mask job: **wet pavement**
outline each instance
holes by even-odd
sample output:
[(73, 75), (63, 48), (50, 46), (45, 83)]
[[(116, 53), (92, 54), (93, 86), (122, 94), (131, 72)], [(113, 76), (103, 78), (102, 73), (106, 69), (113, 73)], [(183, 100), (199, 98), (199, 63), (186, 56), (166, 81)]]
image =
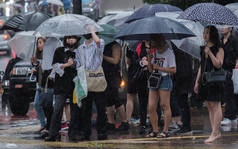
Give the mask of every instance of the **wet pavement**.
[(238, 149), (238, 137), (237, 126), (233, 128), (230, 126), (221, 128), (222, 132), (222, 138), (218, 139), (218, 140), (211, 144), (204, 144), (203, 142), (209, 135), (210, 131), (210, 127), (209, 123), (208, 114), (205, 108), (192, 110), (192, 122), (193, 134), (187, 135), (188, 136), (173, 135), (168, 138), (146, 138), (142, 135), (139, 135), (139, 130), (137, 126), (133, 126), (128, 133), (122, 132), (113, 132), (109, 133), (107, 140), (101, 141), (96, 141), (96, 132), (93, 128), (93, 133), (91, 137), (91, 141), (87, 141), (75, 143), (69, 143), (68, 138), (67, 131), (61, 131), (61, 142), (44, 142), (41, 138), (39, 133), (36, 133), (40, 126), (34, 109), (31, 103), (31, 107), (26, 117), (16, 117), (12, 115), (7, 105), (5, 106), (0, 105), (0, 149), (16, 148), (19, 149), (46, 149), (65, 148), (69, 149), (78, 148), (90, 148), (94, 149), (99, 148), (122, 149), (208, 149)]

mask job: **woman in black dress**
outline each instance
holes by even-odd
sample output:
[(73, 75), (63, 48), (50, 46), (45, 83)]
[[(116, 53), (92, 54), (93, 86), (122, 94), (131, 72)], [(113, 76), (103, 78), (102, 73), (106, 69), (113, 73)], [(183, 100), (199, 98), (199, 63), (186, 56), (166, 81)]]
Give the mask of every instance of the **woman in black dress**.
[(214, 70), (216, 71), (222, 67), (224, 56), (224, 51), (221, 47), (218, 31), (215, 26), (207, 26), (204, 30), (203, 36), (205, 42), (205, 46), (201, 47), (201, 64), (199, 68), (194, 88), (194, 92), (198, 95), (198, 90), (203, 100), (204, 99), (205, 100), (207, 108), (208, 108), (212, 132), (209, 138), (204, 141), (206, 143), (210, 143), (217, 139), (221, 137), (221, 134), (219, 130), (220, 124), (222, 117), (221, 102), (223, 90), (222, 84), (218, 83), (209, 84), (203, 81), (204, 80), (202, 76), (203, 76), (204, 72), (210, 72)]

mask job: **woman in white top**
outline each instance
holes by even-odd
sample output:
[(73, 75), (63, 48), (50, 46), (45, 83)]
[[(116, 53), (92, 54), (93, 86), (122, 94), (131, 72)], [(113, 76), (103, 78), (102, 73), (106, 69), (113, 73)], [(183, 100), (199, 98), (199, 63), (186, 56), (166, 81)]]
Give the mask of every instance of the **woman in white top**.
[[(160, 84), (159, 82), (159, 87), (153, 88), (149, 86), (149, 112), (150, 120), (152, 125), (153, 131), (146, 136), (149, 137), (169, 137), (168, 130), (171, 119), (170, 98), (170, 94), (172, 90), (173, 86), (172, 81), (170, 74), (176, 73), (176, 66), (175, 57), (173, 51), (169, 49), (165, 39), (162, 35), (160, 36), (155, 36), (152, 40), (151, 42), (146, 44), (148, 55), (146, 60), (145, 58), (143, 64), (148, 65), (148, 67), (149, 71), (153, 74), (161, 75), (162, 77)], [(160, 103), (162, 108), (164, 112), (164, 126), (163, 130), (159, 135), (158, 124), (157, 107), (159, 100), (160, 98)], [(150, 51), (151, 47), (154, 51), (153, 57)]]

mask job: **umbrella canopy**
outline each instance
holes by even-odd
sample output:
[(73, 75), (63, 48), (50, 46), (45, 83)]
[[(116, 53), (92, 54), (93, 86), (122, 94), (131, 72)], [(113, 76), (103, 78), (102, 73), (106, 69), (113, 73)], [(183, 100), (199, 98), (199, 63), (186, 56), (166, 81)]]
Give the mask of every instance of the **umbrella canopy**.
[(105, 45), (106, 45), (114, 41), (115, 41), (114, 35), (115, 36), (119, 31), (118, 29), (111, 25), (105, 24), (101, 25), (100, 25), (103, 29), (105, 31), (103, 31), (98, 34), (100, 38), (104, 39), (105, 43)]
[[(104, 39), (105, 45), (106, 45), (116, 40), (114, 37), (119, 31), (118, 29), (111, 25), (105, 24), (101, 24), (103, 25), (99, 25), (103, 28), (103, 31), (98, 33), (99, 38), (100, 38)], [(83, 36), (80, 41), (81, 45), (85, 39)]]
[(8, 44), (12, 50), (14, 50), (17, 56), (24, 60), (29, 60), (33, 55), (35, 47), (36, 38), (40, 36), (39, 34), (35, 36), (33, 36), (34, 31), (25, 31), (21, 32), (18, 32), (12, 39), (8, 41)]
[(167, 18), (157, 17), (154, 16), (154, 17), (145, 18), (140, 20), (135, 21), (130, 23), (120, 30), (120, 31), (116, 36), (116, 38), (124, 40), (150, 40), (154, 34), (155, 35), (160, 34), (164, 35), (165, 39), (167, 40), (176, 39), (180, 39), (194, 36), (194, 34), (187, 28), (182, 24), (178, 22)]
[(230, 10), (224, 6), (214, 3), (201, 3), (193, 5), (191, 7), (187, 8), (184, 12), (180, 14), (179, 19), (183, 19), (197, 21), (203, 22), (208, 24), (225, 25), (235, 26), (238, 25), (238, 18), (233, 14), (231, 10)]
[(191, 20), (176, 19), (179, 15), (181, 13), (177, 12), (160, 12), (155, 14), (157, 15), (155, 16), (169, 18), (178, 22), (179, 22), (184, 25), (193, 32), (196, 36), (194, 37), (185, 38), (180, 40), (172, 40), (172, 41), (176, 46), (179, 49), (185, 52), (198, 59), (200, 59), (200, 46), (203, 45), (203, 33), (204, 27), (199, 22), (189, 21)]
[(60, 6), (63, 6), (64, 5), (61, 0), (46, 0), (46, 2)]
[(70, 14), (65, 14), (63, 15), (57, 16), (49, 19), (44, 22), (36, 29), (36, 33), (38, 32), (44, 36), (53, 37), (57, 36), (60, 37), (72, 35), (81, 35), (88, 34), (94, 32), (99, 32), (104, 30), (95, 22), (91, 19), (87, 17), (82, 15)]
[(117, 27), (123, 24), (133, 12), (131, 11), (124, 11), (126, 12), (121, 12), (116, 14), (110, 15), (104, 17), (98, 21), (98, 24), (109, 24), (114, 26)]
[(23, 31), (32, 31), (36, 29), (42, 22), (50, 18), (50, 16), (37, 11), (35, 11), (31, 12), (22, 14), (18, 14), (11, 17), (6, 21), (1, 29), (2, 30), (6, 30)]
[(128, 23), (136, 20), (145, 18), (153, 16), (155, 16), (155, 13), (158, 12), (167, 12), (178, 11), (182, 11), (181, 9), (175, 6), (174, 6), (167, 4), (154, 4), (152, 5), (146, 5), (136, 11), (130, 16), (129, 17), (126, 21), (126, 23)]
[(238, 3), (231, 3), (224, 6), (226, 7), (232, 11), (233, 12), (237, 10), (238, 10)]

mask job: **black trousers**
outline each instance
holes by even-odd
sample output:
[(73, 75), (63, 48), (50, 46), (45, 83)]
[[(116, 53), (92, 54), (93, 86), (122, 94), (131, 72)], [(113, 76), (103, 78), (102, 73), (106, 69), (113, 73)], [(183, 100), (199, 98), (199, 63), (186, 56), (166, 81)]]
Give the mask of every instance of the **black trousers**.
[(69, 138), (75, 139), (77, 136), (81, 135), (82, 131), (82, 121), (83, 123), (82, 114), (82, 109), (77, 106), (79, 105), (75, 104), (74, 105), (71, 101), (70, 106), (70, 111), (71, 117), (68, 133)]
[(62, 95), (55, 95), (55, 104), (53, 106), (54, 108), (53, 115), (52, 115), (50, 127), (49, 134), (50, 137), (56, 137), (58, 135), (61, 128), (61, 122), (63, 113), (64, 105), (65, 107), (66, 96)]
[(86, 137), (90, 137), (91, 133), (91, 125), (92, 107), (93, 101), (94, 101), (96, 106), (97, 112), (97, 118), (96, 129), (98, 134), (105, 134), (106, 132), (106, 116), (105, 103), (104, 92), (88, 92), (88, 96), (84, 99), (82, 101), (82, 108), (81, 106), (82, 114), (82, 120), (83, 118), (82, 127), (82, 131), (84, 136)]
[(237, 113), (238, 107), (237, 100), (238, 100), (234, 93), (234, 86), (232, 81), (230, 77), (229, 80), (228, 78), (224, 85), (224, 102), (226, 103), (224, 117), (229, 119), (232, 120), (236, 119), (236, 116), (238, 112)]
[(191, 118), (190, 109), (188, 101), (188, 94), (186, 93), (182, 94), (177, 96), (179, 106), (180, 106), (181, 117), (182, 119), (183, 127), (190, 128), (191, 128)]
[(140, 118), (140, 125), (142, 126), (146, 126), (147, 114), (148, 97), (147, 81), (142, 80), (141, 82), (138, 82), (137, 90), (138, 94), (139, 106), (140, 110), (139, 108)]

